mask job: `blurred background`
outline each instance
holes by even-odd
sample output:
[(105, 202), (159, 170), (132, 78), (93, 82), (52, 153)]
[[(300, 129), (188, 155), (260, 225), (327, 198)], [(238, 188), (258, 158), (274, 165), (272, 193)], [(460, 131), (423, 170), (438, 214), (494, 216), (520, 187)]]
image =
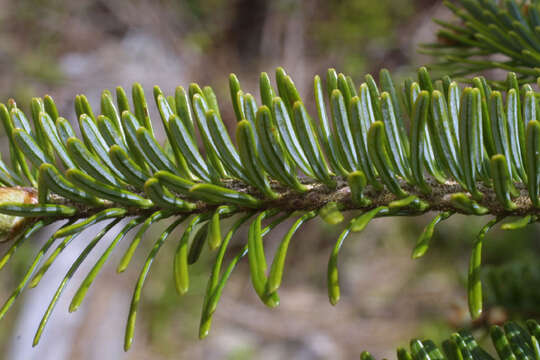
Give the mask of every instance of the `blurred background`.
[[(340, 254), (341, 302), (333, 308), (326, 296), (326, 266), (330, 251), (341, 229), (313, 221), (294, 237), (288, 254), (280, 307), (271, 310), (262, 305), (251, 288), (246, 260), (239, 265), (228, 284), (214, 318), (210, 336), (201, 342), (197, 337), (202, 298), (214, 254), (204, 251), (202, 260), (193, 268), (192, 290), (182, 298), (175, 294), (172, 273), (172, 257), (179, 231), (162, 249), (151, 271), (141, 300), (134, 345), (128, 354), (122, 351), (124, 329), (133, 288), (144, 260), (163, 223), (148, 233), (132, 264), (124, 274), (116, 274), (115, 268), (130, 238), (124, 240), (96, 280), (80, 310), (70, 315), (66, 310), (74, 292), (110, 239), (106, 237), (76, 273), (56, 308), (37, 348), (31, 348), (33, 334), (61, 279), (96, 229), (69, 245), (36, 289), (27, 289), (0, 324), (0, 359), (357, 359), (362, 350), (369, 350), (377, 357), (395, 357), (394, 348), (407, 344), (410, 338), (428, 335), (438, 341), (458, 328), (474, 328), (481, 333), (482, 324), (500, 321), (510, 315), (520, 317), (537, 315), (540, 302), (540, 244), (536, 226), (508, 234), (494, 229), (486, 243), (484, 257), (486, 265), (487, 316), (475, 325), (469, 322), (464, 287), (469, 251), (475, 234), (488, 219), (456, 216), (438, 226), (433, 247), (422, 260), (410, 260), (411, 249), (432, 214), (417, 218), (375, 221), (360, 235), (350, 235)], [(152, 85), (158, 85), (168, 95), (179, 85), (188, 86), (190, 82), (213, 86), (220, 102), (224, 120), (234, 121), (228, 93), (228, 73), (236, 72), (244, 89), (258, 95), (258, 77), (261, 70), (272, 74), (276, 66), (282, 66), (291, 74), (311, 110), (313, 75), (324, 75), (328, 66), (349, 74), (360, 84), (366, 72), (376, 73), (385, 66), (399, 79), (413, 75), (416, 67), (431, 60), (414, 53), (418, 43), (435, 40), (432, 17), (450, 17), (438, 0), (314, 0), (310, 1), (214, 0), (157, 1), (57, 0), (0, 0), (0, 102), (14, 97), (21, 108), (27, 112), (31, 97), (49, 94), (55, 99), (63, 116), (74, 122), (73, 98), (83, 92), (98, 109), (100, 91), (140, 81), (151, 101)], [(47, 229), (22, 248), (0, 275), (0, 301), (4, 301), (18, 284), (35, 253), (52, 230)], [(267, 236), (269, 257), (288, 228), (285, 223)], [(245, 231), (238, 236), (229, 254), (235, 255), (245, 239)], [(491, 286), (490, 279), (503, 279), (499, 286)], [(10, 244), (0, 244), (0, 251), (5, 252)]]

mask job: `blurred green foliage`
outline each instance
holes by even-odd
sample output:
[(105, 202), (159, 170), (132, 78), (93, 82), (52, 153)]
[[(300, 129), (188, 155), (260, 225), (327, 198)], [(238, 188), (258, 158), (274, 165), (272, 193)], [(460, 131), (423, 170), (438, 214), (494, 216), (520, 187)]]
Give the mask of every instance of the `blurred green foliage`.
[[(357, 78), (370, 71), (379, 69), (381, 64), (374, 63), (374, 60), (380, 60), (384, 52), (388, 53), (398, 48), (399, 28), (410, 20), (415, 11), (415, 2), (407, 1), (384, 0), (370, 1), (320, 1), (318, 5), (317, 18), (311, 23), (309, 33), (314, 37), (309, 40), (314, 42), (317, 53), (325, 57), (336, 66), (340, 65), (340, 71), (350, 74), (353, 78)], [(398, 61), (406, 59), (401, 56)]]

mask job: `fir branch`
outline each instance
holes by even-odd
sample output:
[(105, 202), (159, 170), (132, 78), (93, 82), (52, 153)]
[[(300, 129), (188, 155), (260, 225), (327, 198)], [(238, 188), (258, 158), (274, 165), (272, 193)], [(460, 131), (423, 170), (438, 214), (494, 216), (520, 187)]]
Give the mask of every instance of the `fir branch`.
[[(189, 266), (197, 261), (205, 243), (218, 253), (208, 284), (201, 319), (200, 337), (207, 336), (220, 295), (235, 265), (247, 254), (254, 288), (265, 305), (276, 307), (289, 241), (303, 224), (317, 215), (333, 226), (344, 221), (343, 211), (356, 211), (337, 241), (328, 263), (329, 298), (333, 305), (339, 300), (338, 254), (348, 234), (362, 231), (374, 217), (414, 216), (430, 212), (438, 213), (420, 237), (412, 257), (421, 257), (427, 250), (436, 224), (456, 213), (494, 216), (478, 237), (471, 260), (469, 293), (472, 315), (478, 317), (482, 310), (482, 289), (478, 275), (483, 236), (494, 223), (509, 216), (520, 216), (520, 221), (502, 225), (509, 230), (537, 221), (540, 207), (540, 124), (537, 120), (537, 94), (529, 85), (519, 89), (516, 75), (509, 72), (504, 104), (502, 94), (492, 89), (484, 78), (475, 78), (472, 86), (462, 88), (448, 77), (433, 82), (424, 67), (418, 71), (418, 81), (408, 80), (396, 88), (388, 71), (381, 71), (378, 84), (370, 74), (358, 88), (353, 79), (330, 68), (326, 78), (326, 91), (318, 75), (313, 79), (318, 120), (314, 121), (304, 105), (291, 77), (278, 67), (274, 89), (267, 74), (261, 74), (260, 103), (243, 91), (235, 75), (230, 76), (231, 97), (236, 118), (236, 145), (232, 142), (212, 88), (191, 84), (187, 92), (179, 86), (173, 96), (167, 96), (156, 86), (153, 94), (167, 138), (163, 144), (157, 141), (142, 86), (133, 85), (131, 106), (123, 88), (116, 88), (116, 105), (109, 90), (102, 93), (100, 113), (95, 112), (84, 95), (78, 95), (74, 102), (82, 138), (77, 138), (69, 122), (60, 116), (51, 97), (32, 99), (31, 122), (11, 99), (7, 105), (0, 104), (0, 117), (11, 146), (10, 167), (0, 161), (0, 182), (5, 196), (0, 196), (0, 213), (8, 216), (3, 228), (14, 242), (0, 262), (1, 269), (23, 243), (44, 226), (67, 219), (37, 254), (19, 285), (0, 310), (1, 319), (28, 284), (35, 287), (61, 251), (77, 236), (96, 223), (109, 222), (91, 242), (69, 270), (43, 318), (34, 341), (36, 346), (59, 296), (75, 271), (108, 230), (117, 235), (96, 263), (75, 295), (70, 310), (75, 312), (110, 254), (131, 229), (141, 226), (118, 267), (119, 273), (126, 269), (149, 226), (168, 217), (175, 219), (156, 241), (143, 267), (134, 292), (126, 330), (125, 349), (131, 347), (138, 305), (146, 276), (158, 251), (173, 230), (187, 222), (173, 259), (175, 278), (179, 295), (189, 290)], [(263, 237), (290, 216), (297, 220), (282, 241), (271, 265), (267, 266)], [(249, 222), (248, 241), (222, 274), (222, 266), (229, 242), (242, 224)], [(221, 237), (221, 218), (236, 217), (236, 224)], [(58, 247), (42, 265), (41, 260), (54, 243)], [(131, 219), (122, 229), (112, 230), (120, 219)], [(29, 202), (13, 195), (29, 195)]]
[[(420, 46), (419, 52), (437, 57), (437, 62), (429, 66), (434, 70), (457, 77), (471, 75), (486, 70), (498, 69), (518, 73), (517, 81), (521, 84), (535, 81), (540, 75), (540, 4), (536, 1), (527, 1), (507, 0), (503, 1), (481, 0), (458, 0), (457, 4), (449, 1), (444, 1), (445, 6), (454, 14), (454, 21), (449, 22), (440, 20), (433, 20), (441, 27), (437, 33), (437, 42), (424, 44)], [(501, 81), (492, 81), (493, 86), (505, 87)]]
[[(485, 359), (494, 359), (490, 354), (491, 351), (482, 346), (482, 342), (476, 340), (471, 331), (462, 330), (453, 334), (442, 342), (442, 351), (432, 340), (426, 339), (412, 339), (410, 342), (410, 350), (401, 347), (397, 349), (397, 360), (405, 360), (452, 359), (450, 360), (465, 359), (472, 359), (476, 360)], [(514, 322), (507, 322), (503, 326), (493, 325), (490, 329), (489, 333), (491, 340), (499, 359), (506, 360), (520, 358), (532, 360), (536, 360), (540, 359), (540, 349), (539, 345), (540, 331), (540, 325), (534, 320), (528, 320), (525, 328)], [(360, 360), (376, 360), (369, 352), (365, 351), (360, 356)]]

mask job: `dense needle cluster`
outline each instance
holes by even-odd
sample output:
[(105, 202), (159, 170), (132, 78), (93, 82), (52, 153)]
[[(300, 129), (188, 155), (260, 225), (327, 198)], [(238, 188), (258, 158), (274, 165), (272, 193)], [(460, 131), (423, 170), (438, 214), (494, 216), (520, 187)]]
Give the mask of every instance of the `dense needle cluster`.
[[(397, 360), (459, 360), (463, 359), (486, 360), (495, 360), (486, 349), (479, 345), (473, 336), (469, 331), (460, 331), (450, 335), (452, 336), (442, 342), (442, 352), (433, 341), (429, 340), (414, 339), (410, 341), (410, 351), (404, 348), (397, 348)], [(490, 335), (492, 342), (497, 354), (501, 360), (514, 360), (518, 358), (530, 360), (536, 360), (540, 359), (540, 348), (539, 344), (540, 334), (540, 326), (535, 320), (528, 320), (526, 323), (528, 331), (514, 322), (508, 322), (502, 326), (495, 325), (490, 328)], [(360, 357), (361, 360), (374, 360), (373, 356), (367, 352), (363, 352)]]
[[(458, 0), (453, 2), (445, 0), (444, 5), (454, 14), (454, 19), (449, 21), (437, 19), (433, 20), (441, 27), (437, 32), (437, 42), (421, 45), (420, 52), (435, 56), (437, 60), (431, 67), (456, 77), (468, 76), (486, 70), (498, 69), (517, 73), (519, 84), (535, 82), (540, 75), (540, 1), (536, 0), (523, 1), (511, 0)], [(492, 81), (493, 86), (504, 89), (505, 83), (497, 81)]]

